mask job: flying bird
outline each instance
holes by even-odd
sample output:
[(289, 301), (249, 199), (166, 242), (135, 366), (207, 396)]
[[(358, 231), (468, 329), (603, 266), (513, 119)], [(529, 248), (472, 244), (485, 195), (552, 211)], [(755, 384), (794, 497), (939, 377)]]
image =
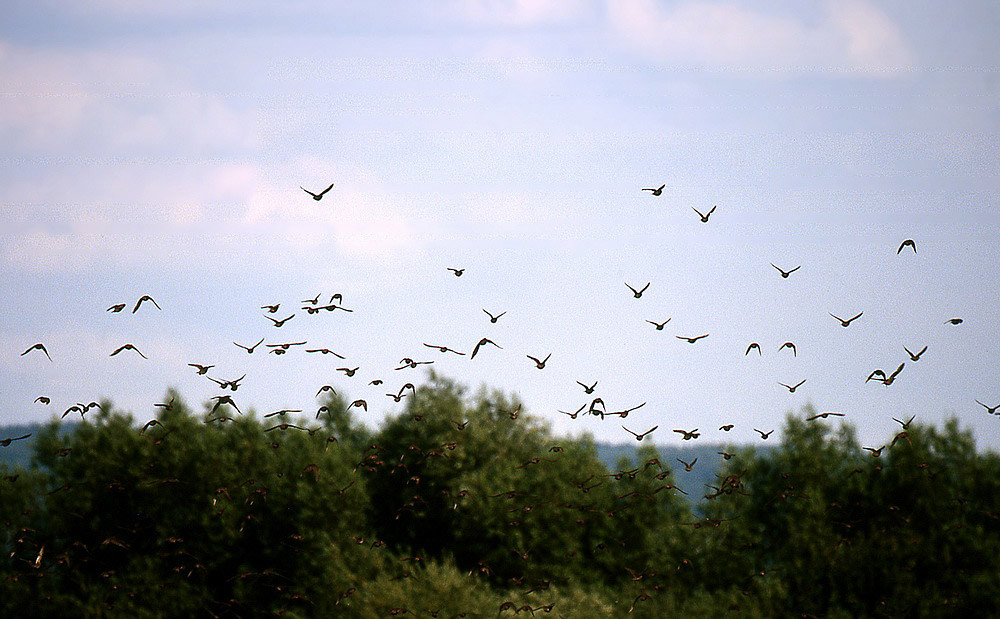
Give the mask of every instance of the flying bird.
[(278, 304), (261, 306), (260, 309), (266, 310), (269, 313), (276, 313), (280, 307), (280, 303)]
[(144, 295), (139, 298), (131, 313), (135, 313), (138, 310), (140, 306), (144, 301), (148, 301), (152, 302), (155, 307), (159, 310), (161, 309), (160, 307), (154, 299), (148, 295)]
[(748, 355), (751, 350), (756, 349), (758, 353), (759, 356), (762, 355), (761, 348), (758, 342), (752, 342), (747, 348), (745, 352), (745, 356)]
[(599, 381), (595, 381), (592, 386), (588, 386), (583, 383), (579, 381), (576, 381), (577, 384), (584, 388), (585, 393), (589, 395), (593, 393)]
[(919, 361), (922, 355), (929, 348), (925, 345), (918, 353), (914, 353), (904, 346), (904, 350), (909, 354), (910, 360), (914, 362)]
[(40, 402), (44, 405), (46, 405), (50, 404), (50, 398), (45, 396), (39, 396), (33, 401), (36, 402)]
[(708, 223), (710, 217), (715, 210), (716, 210), (716, 206), (714, 206), (705, 214), (692, 207), (692, 209), (701, 217), (700, 221), (703, 223)]
[(656, 188), (642, 188), (642, 191), (650, 191), (652, 196), (660, 196), (665, 186), (663, 183), (660, 187)]
[(326, 355), (327, 354), (331, 354), (341, 359), (345, 359), (347, 358), (337, 353), (326, 348), (321, 348), (319, 349), (308, 349), (304, 351), (307, 353), (318, 353)]
[(490, 318), (490, 322), (492, 323), (496, 323), (498, 319), (507, 313), (506, 311), (501, 312), (500, 314), (494, 315), (488, 311), (483, 308), (483, 310)]
[(126, 307), (126, 303), (118, 303), (107, 308), (106, 311), (114, 313), (120, 312)]
[(911, 424), (915, 418), (915, 415), (910, 417), (906, 422), (902, 421), (893, 417), (892, 419), (898, 423), (902, 426), (902, 430), (908, 430)]
[(133, 350), (145, 359), (149, 359), (145, 355), (138, 350), (134, 345), (130, 343), (126, 343), (113, 352), (108, 356), (114, 356), (123, 351), (124, 350)]
[(796, 346), (793, 342), (787, 341), (779, 348), (779, 352), (785, 348), (791, 349), (793, 353), (793, 356), (797, 356), (797, 351)]
[(44, 345), (40, 343), (36, 343), (23, 352), (20, 356), (24, 356), (33, 350), (41, 350), (51, 362), (52, 360)]
[(314, 193), (300, 186), (300, 188), (312, 197), (316, 201), (320, 201), (326, 193), (332, 189), (334, 185), (332, 182), (328, 187), (319, 193)]
[(806, 378), (801, 381), (793, 386), (788, 385), (780, 382), (778, 384), (786, 388), (790, 393), (794, 393), (798, 387), (806, 382)]
[(678, 458), (676, 458), (677, 461), (684, 465), (685, 471), (690, 472), (693, 468), (698, 459), (697, 457), (689, 463), (682, 460)]
[(10, 437), (0, 440), (0, 447), (8, 447), (12, 442), (29, 438), (33, 434), (29, 433), (29, 434), (14, 438), (10, 438)]
[(672, 320), (669, 318), (661, 323), (659, 323), (649, 320), (645, 321), (650, 324), (655, 326), (656, 330), (659, 331), (663, 330), (664, 326)]
[(430, 348), (437, 349), (439, 352), (444, 353), (451, 352), (463, 356), (467, 353), (460, 352), (452, 349), (446, 346), (441, 346), (424, 343), (423, 345)]
[(645, 291), (650, 286), (649, 282), (639, 290), (637, 290), (631, 286), (626, 282), (625, 284), (631, 291), (636, 299), (640, 298)]
[(883, 370), (877, 369), (870, 374), (866, 380), (866, 383), (872, 380), (883, 381), (887, 378)]
[(851, 318), (846, 320), (835, 315), (831, 313), (829, 314), (840, 322), (842, 327), (848, 327), (853, 321), (862, 316), (863, 312), (861, 312), (855, 316)]
[(263, 316), (273, 323), (274, 327), (280, 327), (284, 325), (288, 321), (293, 318), (294, 318), (295, 314), (293, 314), (283, 319), (279, 320), (274, 319), (269, 316)]
[(890, 375), (881, 381), (886, 386), (891, 385), (895, 379), (903, 369), (905, 365), (905, 362), (899, 365), (897, 369), (893, 371)]
[(450, 271), (457, 277), (461, 277), (464, 272), (464, 268), (460, 269), (450, 268), (450, 267), (446, 269)]
[(899, 255), (902, 250), (907, 246), (911, 247), (914, 253), (916, 253), (916, 249), (915, 242), (911, 239), (907, 239), (902, 242), (897, 250), (897, 255)]
[(360, 368), (356, 367), (352, 369), (344, 367), (342, 368), (337, 368), (336, 371), (343, 371), (347, 377), (353, 377)]
[(837, 412), (826, 411), (821, 413), (816, 414), (807, 418), (806, 417), (806, 421), (810, 421), (821, 418), (824, 419), (828, 418), (830, 416), (837, 416), (842, 417), (846, 414)]
[(732, 424), (728, 424), (726, 425), (720, 426), (719, 430), (728, 432), (735, 426)]
[(198, 375), (202, 375), (206, 374), (208, 370), (215, 367), (215, 365), (202, 365), (193, 363), (189, 363), (188, 365), (195, 368)]
[(658, 428), (658, 425), (640, 434), (638, 434), (629, 429), (624, 426), (620, 426), (635, 437), (637, 441), (641, 441), (644, 437), (648, 435)]
[(991, 407), (976, 399), (975, 401), (986, 409), (987, 413), (992, 415), (999, 414), (997, 411), (1000, 409), (1000, 403), (996, 406)]
[(490, 344), (498, 348), (503, 349), (501, 347), (491, 340), (487, 338), (482, 338), (475, 346), (471, 355), (469, 359), (473, 359), (482, 345)]
[(775, 431), (773, 430), (769, 431), (765, 433), (759, 429), (753, 428), (755, 432), (756, 432), (760, 435), (763, 440), (767, 440), (770, 435)]
[[(265, 340), (262, 336), (261, 340), (252, 346), (249, 347), (233, 342), (233, 344), (240, 348), (246, 350), (247, 354), (252, 354), (257, 347)], [(213, 365), (209, 367), (214, 367)]]
[(695, 343), (700, 339), (705, 338), (709, 336), (709, 334), (705, 334), (698, 336), (694, 337), (674, 336), (678, 339), (684, 340), (691, 344)]
[(953, 318), (946, 320), (944, 324), (948, 324), (957, 325), (961, 324), (965, 321), (961, 318)]
[(540, 360), (530, 355), (525, 355), (535, 363), (537, 369), (544, 369), (546, 363), (551, 356), (550, 352), (545, 358)]
[(697, 427), (696, 429), (689, 431), (681, 429), (676, 429), (672, 432), (678, 433), (682, 435), (682, 440), (690, 440), (698, 438), (700, 434)]
[(793, 273), (801, 268), (801, 265), (786, 271), (782, 269), (773, 263), (770, 265), (780, 272), (782, 278), (787, 278)]

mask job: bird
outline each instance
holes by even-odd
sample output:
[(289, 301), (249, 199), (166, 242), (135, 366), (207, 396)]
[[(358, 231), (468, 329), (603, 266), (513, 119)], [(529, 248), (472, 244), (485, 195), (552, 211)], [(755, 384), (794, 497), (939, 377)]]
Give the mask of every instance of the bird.
[(460, 269), (452, 268), (450, 267), (446, 269), (450, 271), (457, 277), (461, 277), (465, 270), (464, 268)]
[(865, 447), (861, 447), (866, 450), (870, 451), (873, 457), (880, 457), (883, 450), (884, 450), (885, 446), (884, 445), (878, 448)]
[[(233, 344), (245, 350), (248, 354), (252, 354), (257, 347), (265, 340), (262, 336), (261, 340), (252, 346), (249, 347), (233, 342)], [(213, 365), (209, 367), (214, 367)]]
[(861, 316), (864, 312), (861, 312), (855, 316), (851, 318), (846, 320), (835, 315), (831, 313), (829, 314), (840, 322), (842, 327), (846, 327), (850, 326), (851, 322), (852, 322)]
[(50, 361), (52, 361), (50, 356), (45, 347), (42, 343), (36, 343), (19, 355), (23, 356), (34, 350), (41, 350), (46, 356)]
[(897, 255), (899, 255), (903, 248), (908, 246), (912, 248), (913, 252), (915, 253), (917, 252), (916, 248), (915, 243), (912, 239), (905, 239), (899, 246), (897, 250)]
[(720, 426), (719, 430), (728, 432), (735, 426), (732, 424), (725, 424), (727, 425)]
[(729, 460), (735, 456), (735, 454), (727, 452), (716, 452), (720, 455), (722, 455), (725, 460)]
[(321, 393), (328, 392), (328, 391), (333, 393), (336, 394), (336, 392), (334, 388), (330, 385), (322, 385), (317, 392), (315, 397), (318, 397)]
[(152, 302), (155, 307), (159, 310), (161, 310), (160, 306), (157, 303), (151, 296), (147, 295), (143, 295), (143, 296), (139, 298), (134, 307), (132, 311), (134, 313), (138, 310), (140, 306), (144, 301), (148, 301)]
[(646, 289), (650, 286), (649, 282), (639, 290), (637, 290), (631, 286), (626, 282), (625, 284), (632, 292), (635, 299), (641, 298)]
[(698, 459), (697, 457), (689, 463), (678, 458), (675, 459), (685, 466), (685, 471), (690, 472), (693, 468)]
[(767, 440), (770, 435), (775, 431), (773, 430), (769, 431), (765, 433), (759, 429), (753, 428), (755, 432), (756, 432), (760, 435), (763, 440)]
[(131, 343), (126, 343), (118, 348), (108, 356), (114, 356), (123, 351), (124, 350), (133, 350), (145, 359), (149, 359)]
[(50, 404), (50, 398), (45, 396), (39, 396), (33, 401), (36, 402), (40, 402), (44, 405), (46, 405)]
[(655, 326), (656, 330), (659, 331), (663, 330), (664, 326), (672, 320), (669, 317), (667, 320), (661, 323), (659, 323), (649, 320), (645, 321), (650, 324)]
[(658, 425), (640, 434), (638, 434), (630, 430), (624, 426), (620, 426), (635, 437), (637, 441), (641, 441), (644, 437), (648, 435), (658, 428)]
[(872, 380), (876, 380), (883, 381), (885, 380), (886, 376), (883, 370), (879, 369), (875, 369), (868, 377), (866, 380), (866, 383)]
[(883, 384), (887, 386), (891, 385), (895, 379), (899, 374), (905, 366), (905, 362), (899, 365), (897, 369), (892, 372), (889, 376), (882, 380)]
[(905, 422), (895, 418), (891, 418), (901, 425), (904, 431), (909, 429), (910, 425), (916, 417), (912, 416)]
[(953, 318), (946, 320), (944, 324), (948, 324), (957, 325), (961, 324), (965, 321), (961, 318)]
[(681, 429), (676, 429), (672, 431), (676, 433), (682, 434), (682, 440), (690, 440), (698, 438), (700, 435), (697, 428), (693, 430), (688, 431)]
[(550, 352), (545, 358), (540, 360), (530, 355), (525, 355), (535, 363), (537, 369), (544, 369), (547, 361), (551, 356)]
[(274, 319), (269, 316), (263, 316), (271, 321), (275, 327), (280, 327), (284, 325), (290, 319), (294, 318), (295, 314), (293, 314), (283, 319), (279, 320)]
[(439, 352), (444, 353), (451, 352), (463, 356), (467, 353), (460, 352), (452, 349), (446, 346), (441, 346), (424, 343), (423, 345), (427, 347), (437, 349)]
[(794, 393), (798, 387), (802, 385), (806, 380), (807, 379), (803, 379), (803, 380), (796, 384), (797, 385), (792, 386), (782, 383), (779, 382), (778, 384), (786, 388), (787, 388), (790, 393)]
[(33, 434), (29, 433), (29, 434), (14, 438), (9, 437), (4, 439), (0, 440), (0, 447), (8, 447), (12, 442), (29, 438)]
[(293, 424), (287, 423), (281, 423), (264, 430), (264, 432), (269, 432), (277, 429), (282, 431), (286, 430), (290, 428), (308, 432), (312, 435), (312, 431), (307, 428), (301, 427)]
[(589, 395), (593, 393), (599, 381), (595, 381), (592, 385), (588, 386), (583, 383), (579, 381), (576, 381), (577, 384), (584, 388), (585, 393)]
[(471, 355), (469, 359), (473, 359), (482, 345), (489, 344), (501, 349), (503, 348), (501, 347), (491, 340), (487, 338), (482, 338), (475, 346)]
[(280, 302), (279, 304), (269, 305), (264, 305), (259, 308), (265, 310), (269, 313), (276, 313), (280, 306)]
[(119, 303), (111, 306), (106, 309), (107, 312), (118, 313), (122, 311), (126, 307), (126, 303)]
[(996, 412), (1000, 409), (1000, 403), (996, 406), (991, 407), (976, 399), (976, 403), (977, 403), (985, 408), (988, 414), (1000, 414)]
[(430, 364), (434, 361), (416, 361), (410, 358), (404, 358), (400, 360), (401, 367), (395, 368), (396, 370), (400, 370), (408, 367), (411, 368), (416, 368), (417, 365), (424, 364)]
[(206, 374), (208, 370), (215, 367), (215, 365), (203, 365), (191, 363), (186, 364), (195, 368), (198, 375), (202, 375)]
[(627, 417), (629, 413), (645, 406), (646, 402), (643, 403), (621, 411), (617, 411), (606, 414), (610, 415), (617, 415), (623, 418)]
[(663, 183), (660, 187), (656, 188), (642, 188), (642, 191), (650, 191), (652, 196), (660, 196), (665, 186)]
[(483, 310), (490, 318), (490, 322), (495, 324), (499, 318), (506, 314), (506, 311), (501, 312), (500, 314), (494, 315), (488, 311), (484, 307)]
[(269, 418), (275, 416), (279, 416), (283, 417), (287, 414), (292, 413), (299, 413), (303, 411), (300, 409), (280, 409), (282, 410), (275, 411), (264, 415), (263, 418)]
[(301, 189), (307, 193), (316, 201), (320, 201), (326, 193), (332, 189), (334, 185), (332, 182), (328, 187), (319, 193), (314, 193), (300, 186)]
[(347, 377), (353, 377), (359, 368), (360, 367), (356, 367), (352, 369), (344, 367), (342, 368), (337, 368), (336, 371), (343, 371)]
[(317, 305), (320, 297), (322, 293), (319, 293), (313, 298), (300, 301), (300, 303), (303, 303), (313, 305)]
[(684, 340), (691, 344), (695, 343), (700, 339), (705, 338), (709, 336), (709, 334), (705, 334), (698, 336), (694, 337), (674, 336), (678, 339)]
[(919, 361), (922, 354), (929, 348), (925, 345), (918, 353), (914, 353), (904, 346), (904, 350), (909, 354), (910, 360), (914, 362)]
[(217, 400), (211, 411), (213, 414), (222, 404), (227, 404), (231, 406), (235, 409), (241, 414), (243, 413), (241, 411), (229, 395), (224, 395), (220, 396), (214, 396), (210, 399)]
[(576, 419), (581, 412), (585, 409), (587, 405), (585, 402), (582, 406), (573, 413), (568, 412), (560, 410), (556, 411), (568, 416), (572, 419)]
[(367, 407), (367, 402), (362, 399), (358, 399), (353, 401), (349, 404), (347, 408), (349, 409), (353, 407), (361, 407), (367, 412), (368, 408)]
[(748, 355), (751, 350), (756, 349), (759, 356), (762, 355), (760, 344), (756, 342), (752, 342), (747, 348), (745, 352), (745, 356)]
[(713, 206), (706, 214), (702, 214), (701, 212), (696, 209), (692, 207), (692, 209), (701, 217), (700, 221), (703, 223), (707, 223), (709, 220), (709, 218), (716, 209), (716, 206)]
[(789, 348), (793, 351), (793, 356), (797, 356), (797, 351), (796, 346), (793, 342), (787, 341), (779, 348), (779, 352), (785, 348)]
[(274, 344), (267, 344), (266, 346), (273, 349), (280, 349), (283, 351), (287, 351), (292, 346), (304, 345), (308, 342), (304, 341), (297, 342)]
[(780, 272), (782, 278), (787, 278), (793, 273), (801, 268), (801, 265), (786, 271), (782, 269), (773, 263), (770, 265)]
[(806, 421), (810, 421), (821, 418), (824, 419), (828, 418), (830, 416), (837, 416), (842, 417), (846, 414), (837, 412), (826, 411), (826, 412), (819, 413), (806, 418)]
[(308, 349), (304, 351), (310, 353), (331, 354), (341, 359), (345, 359), (347, 358), (339, 354), (326, 348), (322, 348), (318, 349)]

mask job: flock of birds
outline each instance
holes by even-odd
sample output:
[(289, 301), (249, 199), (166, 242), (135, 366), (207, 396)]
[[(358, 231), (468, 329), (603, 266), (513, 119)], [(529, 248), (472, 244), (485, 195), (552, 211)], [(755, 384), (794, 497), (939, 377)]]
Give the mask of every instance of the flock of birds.
[[(252, 343), (233, 342), (234, 346), (252, 355), (263, 344), (270, 354), (283, 355), (300, 346), (307, 354), (330, 355), (346, 361), (345, 356), (326, 347), (308, 347), (308, 340), (271, 343), (265, 344), (266, 336)], [(624, 409), (608, 411), (602, 397), (596, 397), (573, 412), (557, 411), (574, 419), (581, 415), (592, 415), (603, 419), (616, 416), (623, 419), (646, 403)], [(343, 294), (336, 293), (323, 303), (320, 294), (300, 302), (300, 310), (312, 315), (324, 312), (354, 312), (343, 304)], [(468, 353), (440, 343), (426, 343), (422, 345), (443, 354), (451, 354), (474, 359), (487, 347), (503, 350), (502, 346), (484, 336), (476, 342)], [(198, 374), (213, 382), (223, 391), (237, 391), (247, 374), (230, 380), (207, 375), (216, 365), (189, 362)], [(263, 316), (275, 328), (282, 328), (297, 316), (295, 312), (282, 316), (279, 312), (283, 303), (262, 304)], [(889, 373), (881, 368), (872, 370), (865, 382), (876, 381), (886, 386), (892, 385), (906, 365), (905, 361)], [(111, 351), (109, 357), (129, 352), (148, 360), (146, 355), (133, 343), (125, 343)], [(402, 357), (394, 371), (432, 364), (434, 360), (416, 360), (410, 357)], [(89, 404), (77, 403), (64, 410), (62, 418), (74, 412), (83, 416), (92, 408), (101, 406), (94, 401)], [(214, 396), (213, 414), (226, 404), (242, 414), (231, 395)], [(131, 313), (136, 314), (147, 302), (158, 310), (163, 309), (151, 295), (143, 295), (132, 306)], [(830, 312), (830, 316), (844, 328), (848, 328), (865, 314), (861, 310), (847, 319)], [(539, 370), (544, 370), (553, 354), (549, 352), (542, 356), (524, 355)], [(634, 299), (641, 299), (650, 286), (651, 282), (638, 286), (623, 282)], [(412, 383), (408, 382), (397, 391), (390, 391), (384, 395), (399, 403), (408, 390), (414, 392)], [(622, 429), (638, 441), (650, 436), (659, 426), (639, 432), (622, 425)], [(695, 335), (677, 334), (675, 338), (693, 345), (711, 335), (704, 333)], [(317, 193), (300, 186), (314, 201), (320, 201), (335, 187), (333, 183)], [(53, 361), (44, 343), (35, 343), (26, 349), (21, 356), (37, 351)], [(787, 269), (771, 263), (782, 279), (789, 279), (802, 265)], [(345, 365), (335, 369), (347, 378), (354, 377), (361, 367)], [(897, 247), (897, 256), (906, 249), (918, 252), (914, 239), (906, 239)], [(482, 308), (492, 325), (507, 314), (507, 310), (495, 312)], [(696, 430), (674, 429), (685, 440), (694, 440), (702, 434)], [(918, 362), (927, 350), (927, 345), (915, 353), (904, 347), (910, 362)], [(693, 208), (702, 223), (708, 223), (717, 206), (713, 205), (705, 214)], [(128, 303), (118, 302), (106, 308), (108, 313), (120, 313), (128, 307)], [(796, 357), (798, 352), (795, 342), (786, 341), (778, 348), (779, 352), (787, 349)], [(282, 423), (267, 430), (308, 429), (297, 424)], [(777, 383), (794, 394), (807, 380), (803, 379), (793, 384)], [(999, 415), (1000, 404), (991, 407), (977, 399), (976, 403), (992, 415)], [(760, 342), (750, 342), (745, 351), (745, 356), (755, 351), (761, 356), (762, 348)], [(662, 196), (666, 184), (655, 187), (641, 188), (655, 197)], [(658, 331), (663, 331), (671, 318), (661, 321), (645, 320)], [(301, 409), (281, 409), (264, 417), (301, 413)], [(826, 412), (811, 416), (808, 420), (825, 419), (831, 416), (845, 416), (841, 413)], [(589, 385), (577, 381), (587, 395), (593, 395), (598, 382)], [(462, 277), (466, 268), (447, 267), (448, 271), (456, 277)], [(348, 408), (361, 407), (367, 410), (367, 401), (360, 399), (352, 401)], [(762, 440), (767, 440), (774, 430), (765, 431), (753, 428)], [(5, 446), (29, 436), (0, 440), (0, 446)], [(34, 401), (47, 405), (52, 399), (42, 394)], [(960, 318), (950, 318), (944, 324), (959, 325), (964, 321)], [(733, 428), (732, 423), (720, 426), (719, 431), (727, 432)], [(333, 390), (332, 386), (324, 385), (316, 395)], [(372, 379), (368, 385), (377, 386), (384, 382), (380, 379)], [(324, 411), (322, 406), (315, 416), (317, 420)], [(170, 404), (156, 403), (157, 407), (165, 408)], [(218, 420), (229, 420), (225, 415)]]

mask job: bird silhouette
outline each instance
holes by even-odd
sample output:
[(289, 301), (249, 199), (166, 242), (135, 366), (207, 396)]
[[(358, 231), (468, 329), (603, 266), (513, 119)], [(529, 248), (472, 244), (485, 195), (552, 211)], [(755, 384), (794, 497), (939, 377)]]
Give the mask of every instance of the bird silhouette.
[(148, 301), (152, 302), (155, 307), (159, 310), (161, 309), (157, 303), (151, 296), (147, 295), (143, 295), (143, 296), (139, 298), (134, 307), (131, 313), (135, 313), (143, 302)]
[(1000, 414), (996, 412), (1000, 409), (1000, 403), (996, 406), (991, 407), (976, 399), (975, 402), (982, 406), (986, 409), (987, 413), (992, 415), (996, 414)]
[(336, 371), (343, 371), (347, 377), (353, 377), (360, 367), (356, 367), (352, 369), (344, 367), (342, 368), (337, 368)]
[(681, 429), (676, 429), (672, 432), (678, 433), (682, 435), (682, 440), (690, 440), (698, 438), (700, 434), (697, 427), (696, 429), (689, 431)]
[(278, 304), (261, 306), (260, 309), (266, 310), (268, 314), (269, 313), (276, 313), (280, 307), (280, 303)]
[(285, 351), (289, 350), (293, 346), (297, 346), (304, 345), (308, 342), (304, 341), (298, 342), (285, 343), (273, 344), (267, 344), (266, 347), (274, 349), (280, 349), (281, 351)]
[(576, 381), (577, 384), (584, 388), (585, 394), (593, 394), (594, 391), (599, 381), (595, 381), (592, 385), (588, 386), (583, 383), (579, 381)]
[(708, 212), (704, 214), (692, 207), (692, 208), (700, 217), (700, 221), (703, 223), (708, 223), (709, 219), (712, 214), (716, 209), (716, 206), (713, 206)]
[(659, 323), (649, 320), (645, 321), (650, 324), (655, 326), (656, 330), (659, 331), (663, 330), (664, 326), (672, 320), (669, 318), (661, 323)]
[[(263, 336), (260, 341), (253, 345), (249, 347), (233, 342), (233, 344), (240, 348), (245, 350), (248, 354), (252, 354), (257, 347), (264, 341)], [(209, 367), (214, 367), (213, 365)]]
[(564, 414), (568, 416), (572, 419), (576, 419), (581, 412), (586, 408), (587, 404), (585, 403), (573, 413), (565, 412), (567, 411), (558, 410), (557, 412)]
[(215, 367), (215, 365), (203, 365), (191, 363), (186, 364), (195, 368), (198, 375), (202, 375), (206, 374), (208, 370)]
[(919, 361), (922, 355), (929, 348), (925, 345), (918, 353), (914, 353), (904, 346), (904, 351), (906, 351), (910, 358), (910, 360), (914, 362)]
[(862, 316), (863, 312), (860, 313), (851, 318), (846, 320), (835, 315), (831, 313), (829, 314), (840, 322), (842, 327), (848, 327), (853, 321)]
[(462, 269), (450, 268), (450, 267), (446, 269), (450, 271), (457, 277), (461, 277), (465, 270), (463, 267)]
[(9, 437), (4, 439), (0, 440), (0, 447), (6, 447), (10, 446), (12, 442), (29, 438), (33, 434), (29, 433), (29, 434), (14, 438)]
[(130, 343), (126, 343), (118, 348), (108, 356), (114, 356), (123, 351), (124, 350), (133, 350), (145, 359), (149, 359), (145, 355), (138, 350), (134, 345)]
[(482, 338), (475, 346), (469, 359), (473, 359), (482, 345), (490, 344), (498, 348), (503, 349), (501, 347), (491, 340), (487, 338)]
[(770, 435), (775, 431), (773, 430), (766, 432), (766, 433), (758, 429), (754, 428), (752, 429), (759, 434), (760, 434), (762, 440), (767, 440)]
[(663, 183), (660, 187), (656, 188), (642, 188), (642, 191), (650, 191), (652, 196), (660, 196), (665, 186)]
[(637, 441), (641, 441), (644, 437), (648, 435), (658, 428), (658, 425), (640, 434), (638, 434), (629, 429), (624, 426), (620, 426), (624, 429), (629, 433), (635, 437)]
[(690, 472), (698, 460), (698, 458), (696, 458), (689, 463), (685, 461), (678, 458), (674, 458), (684, 466), (685, 471)]
[(728, 432), (735, 426), (732, 424), (725, 424), (727, 425), (720, 426), (719, 430)]
[(846, 415), (843, 413), (826, 411), (826, 412), (819, 413), (806, 418), (806, 421), (810, 421), (822, 418), (825, 419), (831, 416), (837, 416), (842, 417)]
[(308, 349), (304, 351), (310, 353), (331, 354), (341, 359), (345, 359), (347, 358), (333, 351), (326, 348), (322, 348), (318, 349)]
[(890, 375), (881, 381), (886, 386), (891, 385), (895, 379), (903, 369), (905, 365), (905, 362), (899, 365)]
[(122, 311), (126, 307), (126, 303), (118, 303), (107, 308), (106, 311), (113, 313), (118, 313)]
[(50, 361), (52, 361), (47, 350), (44, 345), (40, 343), (36, 343), (20, 354), (20, 356), (24, 356), (33, 350), (41, 350), (46, 356)]
[(39, 396), (33, 401), (35, 402), (39, 402), (43, 404), (44, 405), (48, 405), (51, 401), (49, 397), (43, 396)]
[(885, 446), (884, 445), (878, 448), (862, 447), (862, 448), (871, 452), (871, 455), (876, 458), (881, 456), (883, 450), (884, 450)]
[(328, 392), (336, 393), (335, 389), (330, 385), (322, 385), (317, 392), (315, 397), (318, 397), (321, 393)]
[(288, 321), (295, 317), (295, 313), (283, 319), (279, 320), (274, 319), (269, 316), (263, 316), (272, 322), (274, 327), (280, 328), (282, 326)]
[(751, 350), (756, 349), (759, 356), (762, 355), (760, 344), (756, 342), (752, 342), (747, 348), (745, 352), (745, 356), (747, 356)]
[(506, 311), (501, 312), (500, 314), (494, 315), (490, 312), (483, 308), (483, 312), (485, 312), (489, 317), (491, 323), (496, 323), (498, 319), (507, 313)]
[(300, 413), (303, 411), (300, 409), (283, 409), (263, 415), (265, 416), (262, 417), (267, 418), (278, 416), (283, 417), (288, 414), (293, 413)]
[(885, 381), (886, 375), (883, 370), (879, 369), (875, 369), (866, 379), (866, 383), (872, 380)]
[(650, 285), (649, 282), (639, 290), (637, 290), (630, 285), (626, 282), (625, 284), (630, 290), (633, 294), (634, 298), (638, 299), (642, 297), (642, 295)]
[(793, 353), (793, 356), (797, 356), (797, 351), (796, 346), (793, 342), (787, 341), (779, 348), (779, 352), (785, 348), (791, 349)]
[(793, 273), (801, 268), (801, 265), (786, 271), (782, 269), (773, 263), (771, 263), (771, 266), (778, 270), (782, 278), (787, 278)]
[(316, 201), (320, 201), (326, 193), (332, 189), (334, 185), (332, 182), (327, 188), (317, 194), (310, 191), (300, 186), (300, 188), (312, 197)]
[(965, 321), (961, 318), (953, 318), (946, 320), (944, 324), (948, 324), (957, 325), (961, 324)]
[(545, 358), (540, 360), (530, 355), (525, 355), (535, 363), (537, 369), (544, 369), (547, 361), (551, 356), (550, 352)]
[(463, 356), (467, 353), (460, 352), (452, 349), (446, 346), (441, 346), (424, 343), (423, 345), (430, 348), (437, 349), (439, 352), (444, 353), (451, 352)]
[(705, 334), (698, 336), (694, 337), (674, 336), (678, 339), (684, 340), (691, 344), (695, 344), (699, 339), (705, 338), (709, 336), (709, 334)]
[(300, 301), (300, 303), (303, 303), (313, 305), (317, 305), (320, 297), (322, 293), (319, 293), (313, 298)]
[(796, 384), (797, 385), (792, 386), (782, 383), (779, 382), (778, 384), (786, 388), (790, 393), (794, 393), (798, 387), (802, 385), (806, 380), (807, 379), (803, 379), (803, 380)]
[(905, 239), (899, 246), (897, 250), (897, 255), (899, 255), (902, 250), (907, 246), (911, 247), (914, 253), (918, 252), (916, 249), (915, 242), (911, 239)]
[(908, 430), (911, 424), (915, 418), (916, 415), (912, 416), (905, 422), (895, 418), (891, 418), (902, 426), (902, 430)]

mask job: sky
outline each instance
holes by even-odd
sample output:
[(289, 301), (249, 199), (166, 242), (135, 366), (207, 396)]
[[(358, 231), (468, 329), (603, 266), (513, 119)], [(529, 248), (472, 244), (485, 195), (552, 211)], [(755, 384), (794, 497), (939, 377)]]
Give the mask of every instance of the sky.
[[(361, 418), (372, 428), (404, 407), (384, 394), (427, 379), (426, 367), (470, 387), (513, 392), (557, 433), (631, 442), (623, 425), (663, 445), (683, 440), (671, 430), (700, 428), (704, 440), (753, 444), (806, 407), (843, 413), (863, 445), (879, 446), (899, 428), (893, 417), (937, 424), (954, 415), (983, 448), (1000, 449), (999, 421), (975, 401), (1000, 405), (1000, 218), (997, 199), (999, 14), (988, 1), (827, 0), (815, 3), (720, 0), (491, 0), (361, 3), (192, 2), (12, 0), (0, 13), (0, 424), (46, 421), (75, 403), (107, 398), (144, 422), (170, 387), (197, 405), (222, 392), (188, 363), (214, 364), (208, 375), (223, 381), (247, 375), (233, 398), (243, 410), (315, 409), (320, 385), (370, 403)], [(598, 395), (612, 412), (647, 403), (626, 418), (566, 417)], [(302, 300), (337, 294), (348, 311), (306, 313)], [(439, 344), (468, 354), (483, 337), (496, 341), (473, 359), (424, 347)], [(888, 371), (906, 365), (891, 386), (865, 380), (876, 367)], [(281, 303), (275, 318), (296, 317), (275, 328), (260, 306)], [(316, 202), (299, 187), (317, 192), (334, 182), (333, 190)], [(281, 356), (265, 344), (301, 342)], [(434, 364), (395, 370), (405, 357)], [(305, 348), (328, 348), (346, 357), (304, 353)], [(131, 308), (145, 294), (162, 307)], [(22, 352), (42, 342), (52, 357)], [(129, 342), (149, 359), (128, 351), (109, 354)], [(528, 357), (552, 356), (541, 371)], [(847, 329), (834, 319), (861, 313)], [(265, 339), (252, 355), (237, 347)], [(784, 279), (773, 265), (800, 269)], [(903, 349), (927, 351), (914, 363)], [(576, 382), (599, 384), (589, 396)], [(492, 324), (483, 310), (505, 315)], [(349, 378), (336, 367), (361, 368)], [(648, 284), (640, 299), (628, 290)]]

